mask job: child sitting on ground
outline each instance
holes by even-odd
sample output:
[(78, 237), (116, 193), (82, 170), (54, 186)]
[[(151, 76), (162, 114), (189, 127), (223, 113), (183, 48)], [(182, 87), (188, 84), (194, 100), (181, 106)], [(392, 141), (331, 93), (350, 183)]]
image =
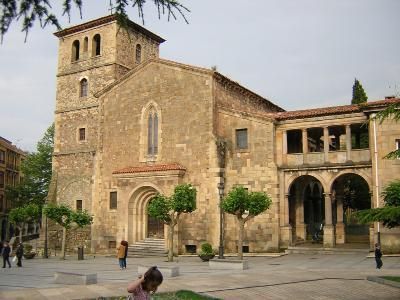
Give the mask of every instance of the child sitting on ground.
[(154, 267), (149, 268), (143, 276), (139, 276), (139, 279), (129, 284), (127, 290), (128, 292), (133, 294), (133, 299), (130, 295), (128, 299), (142, 300), (146, 300), (150, 299), (150, 293), (153, 294), (157, 291), (158, 286), (162, 284), (163, 278), (161, 273), (156, 266), (152, 266)]

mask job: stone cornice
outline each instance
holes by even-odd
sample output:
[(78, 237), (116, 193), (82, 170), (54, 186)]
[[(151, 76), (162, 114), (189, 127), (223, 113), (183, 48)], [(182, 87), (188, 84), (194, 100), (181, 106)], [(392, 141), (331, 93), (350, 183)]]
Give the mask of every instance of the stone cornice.
[(76, 70), (70, 71), (61, 72), (56, 75), (58, 77), (79, 73), (93, 69), (109, 66), (116, 65), (123, 67), (129, 70), (131, 70), (128, 66), (115, 62), (107, 62), (109, 63), (105, 63), (96, 65), (92, 65), (84, 67), (77, 68)]
[(95, 154), (96, 152), (96, 150), (94, 149), (90, 149), (88, 150), (79, 150), (73, 151), (57, 152), (53, 152), (53, 156), (63, 156), (67, 155), (82, 154)]
[[(111, 15), (105, 16), (97, 19), (74, 26), (70, 27), (54, 33), (55, 36), (59, 38), (89, 29), (110, 23), (118, 23), (118, 14), (113, 14)], [(129, 19), (127, 24), (130, 28), (135, 30), (141, 33), (159, 43), (165, 42), (165, 39), (157, 35), (143, 27), (137, 24), (130, 20)]]
[(213, 72), (213, 78), (219, 83), (229, 90), (233, 91), (250, 98), (250, 99), (254, 100), (259, 101), (265, 104), (273, 110), (273, 111), (284, 112), (285, 110), (278, 106), (273, 103), (267, 99), (259, 95), (244, 87), (238, 83), (221, 74), (217, 72)]
[(55, 110), (55, 114), (65, 113), (67, 112), (71, 112), (87, 109), (96, 108), (100, 105), (96, 104), (91, 104), (93, 105), (89, 105), (75, 108), (67, 109)]
[(304, 165), (296, 167), (284, 166), (278, 166), (278, 170), (280, 171), (289, 172), (308, 171), (312, 171), (316, 170), (320, 171), (322, 170), (343, 169), (349, 169), (368, 168), (372, 168), (372, 164), (370, 160), (365, 162), (350, 163), (330, 164), (308, 165)]

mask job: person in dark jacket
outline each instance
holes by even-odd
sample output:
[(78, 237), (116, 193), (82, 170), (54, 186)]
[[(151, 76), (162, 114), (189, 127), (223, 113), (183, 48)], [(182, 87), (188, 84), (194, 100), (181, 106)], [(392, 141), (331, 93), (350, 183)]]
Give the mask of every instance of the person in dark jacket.
[(10, 245), (9, 244), (7, 240), (3, 245), (3, 248), (1, 254), (3, 257), (3, 268), (7, 267), (6, 266), (6, 262), (8, 263), (9, 267), (10, 268), (11, 268), (11, 264), (9, 260), (10, 255), (11, 251)]
[(19, 243), (16, 250), (16, 255), (18, 260), (17, 265), (18, 267), (22, 267), (22, 258), (24, 250), (23, 248), (24, 248), (22, 243)]
[(375, 252), (376, 268), (380, 270), (383, 265), (382, 258), (381, 260), (382, 254), (381, 249), (379, 244), (377, 242), (375, 245)]
[(128, 242), (124, 240), (120, 243), (126, 247), (125, 249), (125, 253), (124, 257), (123, 262), (124, 267), (122, 268), (126, 269), (127, 264), (127, 260), (125, 259), (127, 259), (128, 249)]

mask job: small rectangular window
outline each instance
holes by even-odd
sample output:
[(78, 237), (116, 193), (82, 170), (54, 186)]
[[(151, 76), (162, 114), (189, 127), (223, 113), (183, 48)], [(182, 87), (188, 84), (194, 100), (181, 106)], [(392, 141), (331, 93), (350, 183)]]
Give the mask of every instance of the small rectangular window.
[(109, 249), (115, 249), (116, 247), (116, 241), (109, 241), (108, 245), (109, 247)]
[(236, 147), (239, 149), (247, 149), (248, 147), (248, 139), (247, 128), (245, 129), (237, 129), (236, 132)]
[[(400, 139), (396, 139), (395, 141), (396, 145), (396, 150), (399, 150), (400, 148)], [(400, 157), (397, 157), (397, 159), (400, 159)]]
[(117, 209), (117, 192), (110, 192), (110, 209)]
[(79, 128), (79, 140), (82, 141), (86, 140), (86, 132), (85, 128)]
[(76, 210), (78, 211), (82, 211), (83, 205), (83, 201), (81, 200), (76, 200)]

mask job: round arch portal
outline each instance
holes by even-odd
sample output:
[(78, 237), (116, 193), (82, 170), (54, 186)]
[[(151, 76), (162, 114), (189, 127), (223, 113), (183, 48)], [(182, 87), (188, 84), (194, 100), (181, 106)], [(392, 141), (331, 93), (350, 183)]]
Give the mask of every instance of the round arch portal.
[(309, 175), (303, 175), (294, 179), (291, 183), (289, 189), (289, 195), (288, 199), (289, 203), (289, 222), (292, 228), (292, 240), (296, 245), (296, 242), (303, 242), (310, 239), (324, 221), (325, 217), (325, 207), (324, 188), (322, 183), (316, 177)]
[(143, 240), (148, 237), (154, 237), (156, 236), (160, 238), (164, 238), (164, 226), (157, 221), (149, 217), (147, 211), (147, 207), (151, 200), (156, 194), (161, 192), (155, 187), (148, 185), (137, 188), (134, 192), (133, 192), (129, 200), (128, 209), (128, 242), (132, 243)]
[(356, 211), (372, 208), (371, 203), (370, 183), (361, 175), (354, 173), (342, 173), (333, 180), (331, 187), (332, 199), (334, 206), (334, 221), (336, 232), (336, 243), (339, 244), (349, 243), (361, 246), (362, 245), (368, 246), (370, 242), (369, 225), (360, 224), (355, 216)]

